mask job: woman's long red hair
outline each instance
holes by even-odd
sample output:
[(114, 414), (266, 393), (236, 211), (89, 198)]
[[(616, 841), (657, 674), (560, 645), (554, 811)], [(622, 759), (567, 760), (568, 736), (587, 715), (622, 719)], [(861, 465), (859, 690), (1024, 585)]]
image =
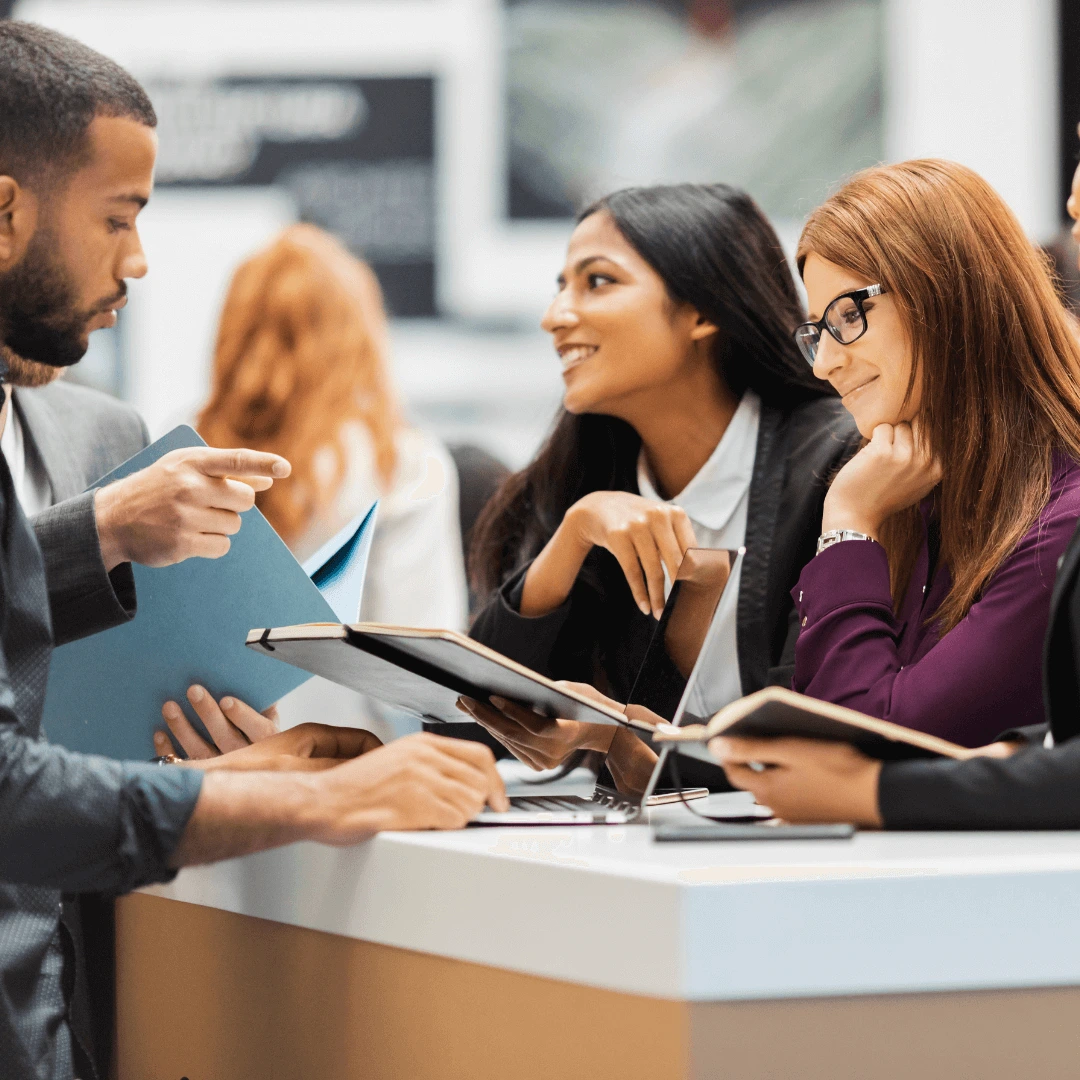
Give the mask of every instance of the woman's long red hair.
[[(811, 252), (889, 290), (908, 331), (913, 352), (912, 389), (921, 381), (920, 426), (945, 471), (937, 496), (944, 559), (954, 582), (937, 615), (942, 634), (961, 621), (991, 576), (1035, 522), (1050, 497), (1052, 456), (1058, 450), (1080, 462), (1080, 347), (1046, 259), (1029, 241), (1012, 212), (988, 183), (970, 169), (955, 163), (930, 159), (872, 168), (859, 173), (809, 216), (796, 256), (800, 269)], [(889, 552), (894, 602), (905, 593), (923, 536), (916, 506), (888, 521), (882, 538)]]
[[(233, 276), (221, 316), (213, 364), (210, 398), (196, 421), (199, 432), (211, 446), (228, 447), (241, 445), (280, 454), (292, 462), (292, 477), (257, 495), (257, 504), (286, 543), (294, 543), (335, 498), (345, 476), (347, 461), (341, 432), (348, 421), (360, 421), (369, 431), (380, 481), (387, 486), (396, 467), (395, 436), (400, 416), (389, 379), (385, 355), (386, 321), (380, 289), (372, 271), (328, 234), (309, 224), (287, 228), (272, 244), (243, 263)], [(330, 475), (319, 465), (328, 450), (333, 467)]]

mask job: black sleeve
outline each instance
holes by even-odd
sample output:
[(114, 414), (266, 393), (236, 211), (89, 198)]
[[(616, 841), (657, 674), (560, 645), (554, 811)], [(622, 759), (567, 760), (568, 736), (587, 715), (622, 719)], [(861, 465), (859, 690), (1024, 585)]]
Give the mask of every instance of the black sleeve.
[(777, 663), (770, 667), (766, 674), (765, 686), (780, 686), (790, 689), (792, 685), (795, 665), (795, 648), (800, 629), (798, 611), (793, 606), (788, 615), (788, 624), (787, 633), (782, 651)]
[(135, 583), (130, 563), (121, 564), (110, 572), (106, 571), (100, 548), (94, 505), (94, 492), (86, 492), (51, 507), (34, 517), (32, 524), (44, 558), (54, 641), (58, 645), (97, 633), (130, 620), (136, 612)]
[(1018, 751), (1009, 759), (976, 758), (965, 761), (920, 760), (886, 763), (882, 768), (878, 792), (880, 812), (886, 828), (897, 830), (929, 830), (1080, 829), (1080, 738), (1056, 748), (1029, 747)]
[(1016, 742), (1029, 746), (1043, 746), (1046, 736), (1049, 731), (1049, 723), (1044, 723), (1009, 729), (997, 736), (994, 741)]
[(520, 602), (528, 565), (510, 577), (478, 616), (471, 631), (473, 638), (548, 677), (591, 684), (618, 701), (627, 701), (656, 626), (652, 616), (643, 614), (637, 606), (618, 561), (604, 548), (594, 548), (588, 555), (565, 603), (545, 616), (529, 617), (520, 615)]
[(470, 631), (471, 638), (544, 675), (550, 675), (551, 659), (570, 618), (572, 602), (570, 597), (558, 608), (544, 616), (530, 617), (519, 614), (525, 578), (531, 562), (506, 581), (477, 616)]
[(547, 615), (532, 617), (520, 615), (521, 597), (530, 563), (508, 579), (477, 617), (470, 632), (472, 638), (547, 677), (592, 683), (596, 676), (594, 661), (601, 634), (598, 597), (585, 572), (580, 575), (566, 601)]

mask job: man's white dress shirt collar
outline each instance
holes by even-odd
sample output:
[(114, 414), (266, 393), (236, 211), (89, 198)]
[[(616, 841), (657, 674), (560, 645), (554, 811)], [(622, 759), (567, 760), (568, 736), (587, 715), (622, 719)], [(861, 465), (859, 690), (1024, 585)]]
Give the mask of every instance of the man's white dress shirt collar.
[(51, 486), (43, 465), (33, 447), (28, 445), (19, 416), (13, 401), (9, 401), (6, 421), (0, 440), (0, 450), (7, 461), (16, 495), (28, 518), (50, 507), (53, 502)]

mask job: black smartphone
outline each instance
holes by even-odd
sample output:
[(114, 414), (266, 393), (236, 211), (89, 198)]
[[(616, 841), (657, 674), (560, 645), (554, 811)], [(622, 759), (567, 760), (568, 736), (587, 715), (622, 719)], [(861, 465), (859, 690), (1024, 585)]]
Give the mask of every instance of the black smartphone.
[(853, 838), (857, 829), (850, 824), (806, 825), (775, 825), (735, 824), (718, 823), (707, 825), (677, 825), (667, 824), (654, 826), (653, 839), (660, 842), (720, 841), (840, 840)]

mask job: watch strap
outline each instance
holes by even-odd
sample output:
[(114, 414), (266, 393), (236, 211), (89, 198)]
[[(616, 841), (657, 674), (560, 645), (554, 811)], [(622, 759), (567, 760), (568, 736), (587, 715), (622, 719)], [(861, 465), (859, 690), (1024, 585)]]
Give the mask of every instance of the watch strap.
[(873, 537), (854, 530), (842, 529), (828, 531), (820, 536), (817, 542), (816, 554), (821, 554), (824, 550), (841, 542), (852, 540), (875, 542)]

